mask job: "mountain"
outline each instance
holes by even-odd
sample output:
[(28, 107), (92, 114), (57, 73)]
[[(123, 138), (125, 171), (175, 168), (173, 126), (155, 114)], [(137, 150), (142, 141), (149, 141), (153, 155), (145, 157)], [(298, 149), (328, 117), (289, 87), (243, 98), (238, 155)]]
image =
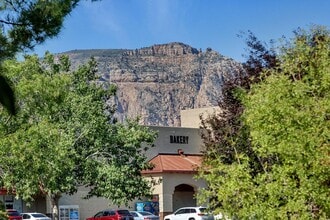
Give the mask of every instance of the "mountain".
[(221, 96), (221, 89), (224, 79), (234, 76), (242, 72), (242, 65), (234, 60), (226, 57), (209, 48), (204, 52), (185, 44), (174, 42), (175, 43), (161, 44), (134, 50), (126, 49), (78, 50), (69, 51), (64, 53), (68, 55), (72, 62), (73, 67), (86, 62), (92, 56), (98, 61), (98, 70), (102, 80), (108, 81), (117, 85), (117, 94), (114, 100), (117, 106), (117, 111), (116, 115), (120, 122), (125, 119), (139, 116), (143, 124), (147, 125), (170, 126), (180, 126), (180, 110), (216, 106)]

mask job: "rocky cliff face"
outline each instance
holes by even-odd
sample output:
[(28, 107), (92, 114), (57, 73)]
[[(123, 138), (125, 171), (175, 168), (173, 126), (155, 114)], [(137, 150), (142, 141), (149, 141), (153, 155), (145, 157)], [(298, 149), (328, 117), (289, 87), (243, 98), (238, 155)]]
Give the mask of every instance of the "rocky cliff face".
[(210, 49), (203, 52), (183, 43), (170, 43), (133, 50), (78, 50), (66, 52), (69, 56), (74, 66), (87, 61), (93, 55), (98, 62), (98, 68), (103, 80), (116, 84), (118, 88), (117, 95), (114, 100), (117, 106), (118, 110), (116, 114), (120, 121), (125, 119), (140, 116), (142, 124), (149, 125), (174, 126), (180, 126), (180, 110), (213, 106), (217, 105), (218, 101), (221, 97), (221, 89), (224, 79), (239, 74), (242, 70), (241, 64), (231, 59), (224, 57), (217, 52)]

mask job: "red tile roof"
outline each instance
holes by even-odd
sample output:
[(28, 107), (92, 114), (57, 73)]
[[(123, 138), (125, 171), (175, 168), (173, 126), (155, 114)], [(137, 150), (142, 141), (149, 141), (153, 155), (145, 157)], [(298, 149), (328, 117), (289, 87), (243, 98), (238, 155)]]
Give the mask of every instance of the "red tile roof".
[(202, 157), (201, 155), (177, 155), (179, 154), (173, 155), (161, 155), (161, 154), (148, 161), (154, 165), (154, 167), (152, 170), (148, 170), (142, 171), (142, 174), (161, 173), (169, 173), (178, 172), (183, 173), (181, 172), (188, 173), (197, 173), (196, 168), (200, 166), (201, 165)]

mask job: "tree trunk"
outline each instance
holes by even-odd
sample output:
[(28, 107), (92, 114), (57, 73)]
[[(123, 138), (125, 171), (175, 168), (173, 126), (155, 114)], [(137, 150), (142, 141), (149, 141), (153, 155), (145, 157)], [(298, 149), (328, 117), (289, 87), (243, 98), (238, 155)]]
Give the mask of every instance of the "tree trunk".
[(52, 220), (59, 220), (59, 210), (58, 203), (61, 196), (62, 195), (56, 194), (52, 194), (50, 195), (49, 196), (50, 200), (52, 209)]

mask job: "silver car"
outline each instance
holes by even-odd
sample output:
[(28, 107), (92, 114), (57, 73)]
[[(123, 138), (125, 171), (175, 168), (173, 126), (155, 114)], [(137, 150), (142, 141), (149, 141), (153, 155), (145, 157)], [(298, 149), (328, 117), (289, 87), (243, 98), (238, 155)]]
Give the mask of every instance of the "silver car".
[(135, 220), (159, 220), (159, 216), (157, 216), (149, 212), (145, 211), (131, 211), (129, 212), (133, 215), (134, 219)]
[(30, 213), (21, 213), (21, 215), (23, 219), (24, 220), (50, 220), (52, 219), (47, 216), (41, 213), (33, 212)]

